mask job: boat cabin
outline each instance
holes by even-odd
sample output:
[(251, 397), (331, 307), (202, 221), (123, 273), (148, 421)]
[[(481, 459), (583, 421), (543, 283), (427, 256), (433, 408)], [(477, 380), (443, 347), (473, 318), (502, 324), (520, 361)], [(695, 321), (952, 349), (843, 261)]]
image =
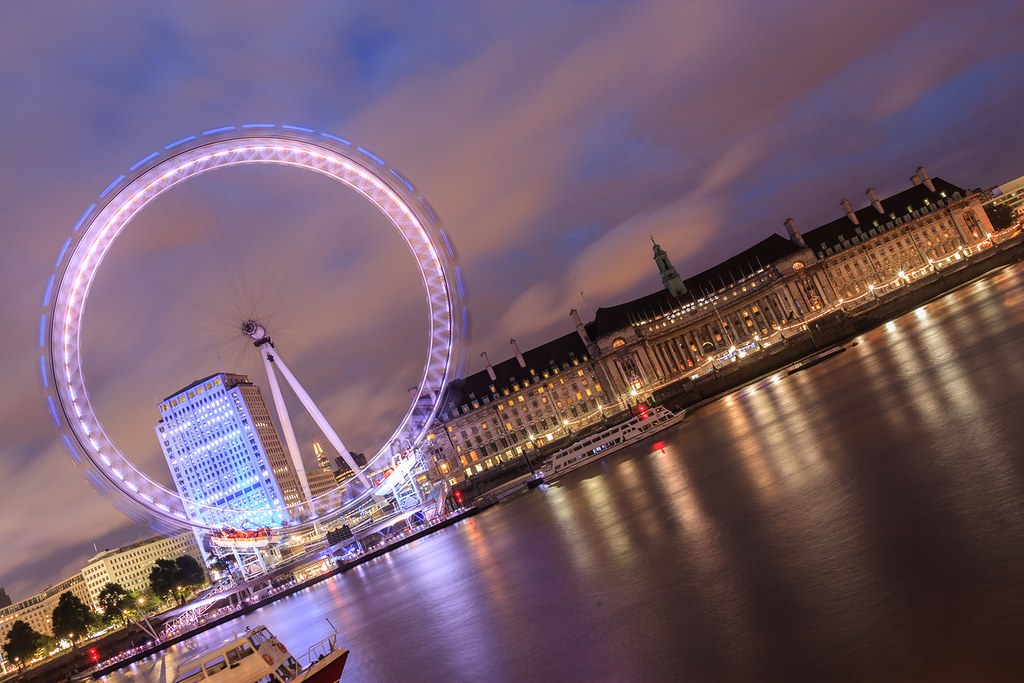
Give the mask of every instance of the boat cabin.
[(290, 654), (284, 644), (277, 640), (265, 626), (259, 626), (182, 664), (173, 683), (196, 683), (213, 679), (216, 683), (285, 683), (295, 680), (301, 671), (300, 665)]

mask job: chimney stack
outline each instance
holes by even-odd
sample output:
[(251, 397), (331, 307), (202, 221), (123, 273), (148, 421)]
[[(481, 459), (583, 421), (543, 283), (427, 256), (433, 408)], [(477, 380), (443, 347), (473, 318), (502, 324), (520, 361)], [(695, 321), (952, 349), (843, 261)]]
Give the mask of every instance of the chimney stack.
[(843, 198), (840, 203), (850, 221), (854, 223), (855, 225), (859, 225), (859, 221), (853, 209), (851, 204), (847, 198)]
[(916, 175), (920, 176), (928, 190), (932, 192), (937, 191), (925, 168), (923, 167), (918, 167), (916, 171)]
[(923, 180), (921, 176), (915, 173), (915, 174), (911, 176), (910, 180), (912, 181), (913, 186), (917, 186), (922, 184)]
[(808, 248), (801, 234), (796, 226), (795, 221), (792, 217), (790, 217), (783, 221), (792, 242), (797, 245), (803, 248)]
[(484, 358), (488, 375), (491, 381), (496, 381), (496, 375), (494, 370), (490, 362), (486, 352), (482, 352), (480, 357)]
[(874, 188), (868, 188), (866, 191), (867, 196), (871, 202), (873, 207), (877, 210), (879, 214), (884, 214), (884, 210), (877, 196)]
[(570, 315), (574, 321), (577, 333), (583, 342), (589, 349), (592, 343), (587, 333), (584, 325), (577, 310), (574, 308), (570, 310)]
[(521, 368), (526, 368), (525, 359), (520, 351), (516, 341), (513, 337), (510, 342), (515, 352), (515, 356), (518, 363)]

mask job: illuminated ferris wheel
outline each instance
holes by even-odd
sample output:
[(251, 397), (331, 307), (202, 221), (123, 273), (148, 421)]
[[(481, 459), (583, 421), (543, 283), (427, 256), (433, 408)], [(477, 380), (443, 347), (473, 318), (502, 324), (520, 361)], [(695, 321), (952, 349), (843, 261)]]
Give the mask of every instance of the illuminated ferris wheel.
[[(438, 413), (446, 385), (460, 370), (460, 345), (466, 334), (466, 311), (462, 302), (463, 287), (451, 244), (434, 211), (409, 180), (373, 153), (335, 135), (297, 126), (268, 124), (248, 124), (216, 128), (182, 138), (144, 157), (111, 182), (81, 216), (61, 248), (45, 292), (39, 330), (40, 364), (47, 405), (72, 459), (102, 493), (114, 493), (117, 506), (134, 519), (165, 530), (212, 529), (185, 511), (213, 507), (185, 498), (148, 478), (109, 439), (91, 403), (81, 362), (81, 326), (90, 288), (106, 254), (130, 222), (150, 201), (180, 182), (215, 169), (248, 164), (276, 164), (324, 174), (368, 199), (401, 235), (417, 263), (425, 290), (430, 322), (425, 365), (411, 403), (396, 429), (366, 467), (388, 458), (398, 444), (413, 452)], [(322, 431), (365, 485), (369, 484), (340, 439), (286, 365), (259, 321), (247, 320), (242, 330), (261, 351), (294, 467), (301, 473), (302, 463), (274, 371), (280, 372)], [(309, 519), (316, 516), (317, 503), (328, 503), (341, 512), (359, 505), (375, 492), (371, 488), (343, 499), (338, 488), (314, 500), (304, 484), (307, 501), (280, 509), (283, 519)], [(240, 516), (267, 511), (231, 510)]]

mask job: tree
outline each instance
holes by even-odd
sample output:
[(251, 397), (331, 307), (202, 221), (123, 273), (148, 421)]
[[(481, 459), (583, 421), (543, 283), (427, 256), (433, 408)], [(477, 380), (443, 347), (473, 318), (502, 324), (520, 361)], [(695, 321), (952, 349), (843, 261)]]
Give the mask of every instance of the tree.
[(175, 563), (178, 573), (178, 585), (192, 587), (198, 587), (203, 585), (206, 581), (206, 574), (204, 568), (195, 558), (190, 555), (183, 555), (176, 558)]
[(36, 631), (26, 622), (22, 620), (16, 620), (12, 625), (7, 635), (5, 644), (3, 646), (5, 657), (9, 662), (16, 662), (19, 667), (24, 667), (36, 654), (44, 642), (44, 636)]
[(1014, 211), (1007, 204), (1001, 204), (997, 205), (988, 205), (983, 207), (994, 229), (998, 231), (1003, 230), (1010, 227), (1016, 223)]
[(149, 584), (152, 591), (155, 595), (165, 598), (172, 595), (180, 604), (181, 600), (177, 589), (179, 585), (178, 578), (178, 569), (175, 561), (166, 559), (158, 559), (149, 574)]
[(184, 600), (184, 588), (202, 586), (206, 581), (205, 569), (195, 558), (189, 555), (183, 555), (173, 560), (163, 559), (157, 560), (149, 575), (149, 585), (154, 594), (162, 597), (173, 596), (179, 604)]
[(136, 607), (134, 596), (118, 583), (107, 583), (101, 590), (97, 599), (98, 605), (103, 612), (103, 621), (108, 624), (123, 624), (128, 622), (128, 611)]
[(160, 605), (162, 598), (158, 596), (150, 589), (139, 590), (136, 602), (141, 612), (148, 613), (154, 612)]
[(74, 645), (77, 641), (86, 636), (93, 621), (92, 614), (89, 607), (78, 597), (69, 591), (60, 595), (58, 602), (52, 613), (52, 625), (54, 636), (59, 639), (67, 639)]

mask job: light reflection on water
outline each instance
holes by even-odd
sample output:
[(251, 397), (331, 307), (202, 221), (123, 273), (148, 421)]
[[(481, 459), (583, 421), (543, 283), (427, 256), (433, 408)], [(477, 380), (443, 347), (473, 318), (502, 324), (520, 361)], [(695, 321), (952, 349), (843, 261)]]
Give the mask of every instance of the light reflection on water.
[[(1013, 680), (1024, 665), (1018, 642), (1024, 627), (1024, 489), (1020, 443), (1024, 443), (1024, 279), (1019, 265), (932, 303), (858, 338), (847, 351), (803, 372), (764, 379), (696, 411), (681, 425), (539, 490), (521, 494), (482, 514), (197, 638), (200, 643), (217, 642), (245, 624), (267, 623), (295, 651), (320, 638), (330, 617), (353, 654), (344, 681), (521, 680), (617, 681), (734, 680)], [(152, 680), (152, 661), (110, 680)]]

